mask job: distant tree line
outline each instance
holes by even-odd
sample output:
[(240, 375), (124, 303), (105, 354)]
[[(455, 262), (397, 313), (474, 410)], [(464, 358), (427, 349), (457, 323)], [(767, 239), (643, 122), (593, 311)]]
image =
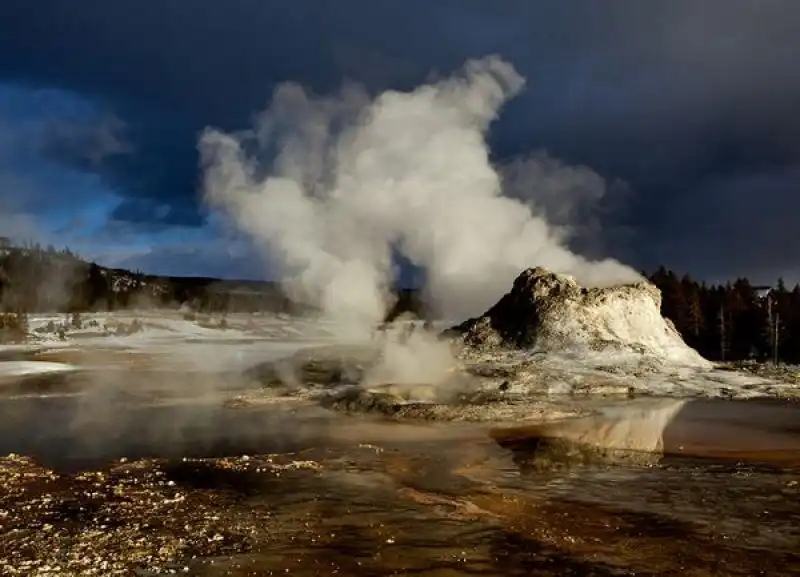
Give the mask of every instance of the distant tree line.
[[(302, 312), (309, 309), (289, 300), (276, 283), (259, 281), (223, 281), (211, 278), (165, 277), (104, 267), (86, 262), (69, 250), (30, 244), (15, 247), (6, 239), (0, 236), (0, 331), (24, 325), (24, 314), (31, 312), (59, 312), (68, 313), (136, 308), (181, 308), (204, 313), (245, 312)], [(662, 267), (648, 278), (662, 291), (662, 314), (672, 321), (687, 343), (708, 359), (732, 361), (750, 359), (800, 363), (800, 285), (789, 290), (781, 280), (772, 288), (755, 287), (745, 277), (724, 285), (706, 285)], [(388, 320), (408, 311), (426, 319), (431, 315), (417, 290), (399, 290), (395, 305), (388, 314)]]
[[(710, 285), (696, 281), (687, 275), (680, 276), (662, 267), (647, 278), (662, 291), (661, 313), (671, 320), (686, 342), (708, 359), (716, 361), (770, 360), (789, 363), (800, 363), (800, 285), (789, 290), (780, 278), (774, 287), (754, 287), (746, 277), (724, 285)], [(417, 291), (402, 290), (398, 294), (398, 301), (388, 315), (390, 321), (408, 310), (425, 319), (428, 312)]]
[(695, 281), (687, 275), (680, 277), (672, 271), (661, 267), (648, 278), (662, 291), (662, 314), (671, 320), (686, 342), (708, 359), (732, 361), (751, 359), (763, 361), (776, 359), (780, 362), (800, 363), (800, 285), (795, 285), (790, 291), (780, 278), (774, 287), (754, 287), (746, 277), (721, 285), (709, 285)]
[(34, 244), (18, 247), (3, 243), (0, 236), (0, 313), (109, 311), (134, 308), (184, 308), (199, 312), (254, 312), (258, 311), (293, 312), (292, 303), (284, 295), (276, 283), (252, 281), (223, 281), (211, 278), (171, 277), (147, 275), (142, 272), (108, 268), (84, 261), (68, 249), (57, 249)]

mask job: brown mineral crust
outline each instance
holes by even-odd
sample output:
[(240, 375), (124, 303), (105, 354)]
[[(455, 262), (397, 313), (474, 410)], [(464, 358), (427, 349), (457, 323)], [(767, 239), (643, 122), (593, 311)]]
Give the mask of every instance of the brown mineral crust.
[(0, 459), (0, 482), (4, 488), (0, 498), (0, 573), (10, 575), (44, 575), (54, 573), (70, 575), (128, 575), (133, 569), (152, 572), (181, 570), (193, 558), (235, 554), (248, 551), (269, 520), (270, 511), (246, 508), (243, 497), (279, 474), (280, 466), (262, 458), (203, 460), (118, 462), (104, 470), (72, 474), (60, 474), (39, 466), (28, 458), (11, 455)]

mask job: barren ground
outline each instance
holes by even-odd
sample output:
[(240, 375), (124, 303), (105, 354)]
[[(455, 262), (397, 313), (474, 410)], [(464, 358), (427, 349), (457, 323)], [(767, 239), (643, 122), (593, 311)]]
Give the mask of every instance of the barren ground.
[[(282, 390), (241, 374), (304, 348), (329, 344), (323, 327), (281, 319), (229, 318), (223, 330), (215, 318), (192, 323), (179, 316), (147, 318), (145, 331), (129, 335), (102, 334), (103, 323), (130, 323), (134, 316), (99, 319), (98, 326), (74, 331), (63, 341), (39, 332), (40, 342), (1, 351), (7, 370), (0, 383), (0, 453), (16, 453), (0, 460), (0, 573), (10, 575), (427, 575), (800, 575), (800, 474), (794, 464), (673, 457), (642, 460), (606, 455), (601, 458), (524, 438), (498, 444), (489, 433), (498, 426), (529, 425), (590, 413), (603, 404), (655, 394), (712, 398), (748, 397), (754, 394), (789, 397), (796, 390), (791, 373), (746, 375), (720, 369), (710, 374), (615, 371), (596, 363), (570, 367), (568, 360), (475, 359), (469, 373), (479, 381), (474, 397), (449, 404), (413, 401), (388, 390), (385, 404), (320, 407), (318, 395), (330, 393), (317, 383), (302, 390)], [(517, 376), (502, 371), (503, 364), (517, 366)]]

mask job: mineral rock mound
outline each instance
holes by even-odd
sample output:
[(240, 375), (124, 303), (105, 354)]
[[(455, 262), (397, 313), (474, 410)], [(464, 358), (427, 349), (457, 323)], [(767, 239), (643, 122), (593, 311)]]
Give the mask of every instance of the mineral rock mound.
[(510, 292), (480, 317), (471, 319), (451, 329), (450, 334), (458, 334), (468, 349), (488, 351), (494, 349), (524, 349), (543, 353), (589, 354), (593, 352), (632, 354), (636, 357), (645, 357), (659, 363), (706, 368), (711, 364), (686, 344), (672, 323), (660, 315), (661, 294), (658, 288), (646, 281), (603, 288), (583, 288), (570, 276), (557, 274), (538, 267), (523, 271), (516, 279)]

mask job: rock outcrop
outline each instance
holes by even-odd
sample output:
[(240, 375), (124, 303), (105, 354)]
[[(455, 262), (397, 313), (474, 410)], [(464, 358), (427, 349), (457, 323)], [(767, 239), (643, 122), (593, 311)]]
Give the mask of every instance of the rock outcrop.
[(646, 281), (604, 288), (583, 288), (570, 276), (557, 274), (538, 267), (523, 271), (515, 281), (510, 292), (480, 317), (468, 320), (447, 332), (457, 335), (469, 349), (486, 351), (496, 349), (524, 349), (537, 352), (569, 354), (590, 354), (594, 352), (631, 354), (662, 363), (698, 367), (710, 367), (710, 363), (685, 343), (672, 323), (660, 314), (661, 294), (658, 288)]

